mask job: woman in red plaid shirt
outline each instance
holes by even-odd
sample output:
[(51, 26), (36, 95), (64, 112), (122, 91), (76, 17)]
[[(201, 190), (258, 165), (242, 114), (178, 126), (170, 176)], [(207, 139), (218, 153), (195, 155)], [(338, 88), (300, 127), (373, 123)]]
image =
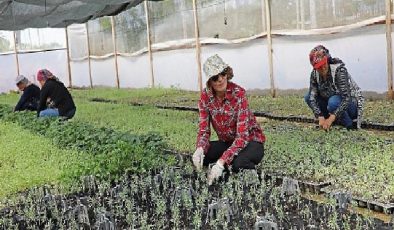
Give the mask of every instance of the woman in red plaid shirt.
[[(208, 175), (208, 183), (211, 184), (222, 175), (225, 166), (231, 166), (232, 171), (237, 172), (241, 169), (255, 169), (255, 165), (259, 164), (263, 158), (265, 137), (253, 114), (249, 108), (245, 90), (241, 87), (230, 81), (233, 76), (232, 68), (224, 62), (218, 55), (214, 55), (206, 60), (204, 64), (204, 71), (207, 78), (206, 87), (201, 94), (201, 97), (198, 104), (199, 110), (199, 130), (197, 138), (197, 148), (193, 156), (193, 163), (198, 170), (211, 163), (215, 163)], [(211, 130), (210, 129), (211, 123), (219, 139), (218, 141), (210, 141)]]

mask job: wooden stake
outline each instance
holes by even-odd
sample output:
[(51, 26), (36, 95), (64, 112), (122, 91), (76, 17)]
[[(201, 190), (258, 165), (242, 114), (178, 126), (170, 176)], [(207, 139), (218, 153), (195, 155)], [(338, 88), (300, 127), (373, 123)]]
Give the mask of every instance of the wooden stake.
[(71, 68), (70, 61), (70, 55), (69, 44), (68, 31), (67, 27), (65, 27), (66, 43), (67, 60), (68, 75), (69, 83), (69, 88), (73, 87), (72, 86)]
[(203, 89), (202, 77), (201, 58), (201, 46), (199, 36), (199, 27), (198, 18), (197, 5), (196, 0), (193, 0), (193, 12), (194, 16), (195, 34), (196, 53), (197, 66), (198, 68), (198, 82), (200, 93)]
[(300, 0), (300, 9), (301, 25), (301, 29), (304, 30), (305, 28), (305, 13), (304, 4), (304, 0)]
[(115, 21), (114, 16), (111, 16), (112, 35), (113, 42), (114, 54), (115, 67), (116, 73), (116, 85), (118, 89), (120, 88), (119, 73), (118, 68), (117, 51), (116, 36)]
[(297, 29), (300, 29), (300, 7), (299, 0), (296, 0), (296, 21)]
[(388, 87), (388, 99), (394, 100), (393, 83), (393, 70), (392, 51), (392, 40), (391, 35), (392, 31), (391, 26), (391, 17), (392, 7), (391, 0), (386, 0), (386, 30), (387, 50), (387, 67)]
[(154, 88), (155, 85), (154, 76), (153, 58), (151, 46), (151, 35), (150, 26), (149, 9), (147, 0), (145, 0), (144, 3), (146, 20), (147, 28), (147, 32), (148, 52), (150, 64), (151, 83), (151, 88)]
[(310, 5), (309, 3), (310, 11), (310, 17), (311, 25), (311, 29), (316, 29), (317, 27), (317, 25), (316, 4), (314, 0), (310, 0)]
[(20, 75), (19, 56), (18, 58), (17, 42), (16, 33), (17, 32), (13, 31), (14, 43), (14, 50), (16, 62), (17, 71), (17, 75)]
[(92, 78), (91, 67), (90, 50), (89, 32), (88, 26), (88, 22), (85, 23), (87, 36), (87, 43), (88, 59), (89, 75), (90, 83), (90, 87), (93, 88), (93, 83)]
[(271, 15), (270, 0), (265, 0), (265, 6), (266, 26), (267, 30), (268, 50), (269, 70), (270, 79), (271, 93), (272, 97), (276, 97), (276, 91), (274, 82), (273, 63), (273, 55), (272, 40), (271, 21)]

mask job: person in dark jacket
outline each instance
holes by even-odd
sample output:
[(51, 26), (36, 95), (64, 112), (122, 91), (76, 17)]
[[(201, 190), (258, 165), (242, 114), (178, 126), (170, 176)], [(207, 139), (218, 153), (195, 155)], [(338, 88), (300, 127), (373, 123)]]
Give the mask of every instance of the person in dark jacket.
[(65, 117), (68, 119), (72, 118), (75, 115), (76, 109), (74, 102), (71, 95), (63, 83), (58, 80), (51, 72), (46, 69), (38, 70), (37, 79), (41, 85), (40, 100), (38, 106), (37, 115), (40, 117), (53, 117), (60, 116)]
[[(327, 48), (321, 45), (319, 45), (312, 49), (309, 55), (311, 65), (313, 66), (310, 79), (310, 86), (309, 93), (305, 97), (305, 101), (312, 110), (315, 116), (319, 121), (319, 126), (326, 130), (330, 128), (334, 121), (335, 121), (349, 129), (357, 128), (361, 128), (361, 125), (363, 116), (364, 98), (359, 87), (349, 74), (343, 62), (337, 58), (332, 58)], [(356, 126), (353, 125), (353, 120), (356, 120)]]
[(21, 75), (19, 75), (16, 79), (16, 85), (20, 91), (24, 92), (23, 93), (19, 100), (14, 109), (14, 111), (22, 111), (26, 110), (35, 111), (37, 110), (38, 103), (40, 96), (40, 90), (38, 86), (29, 82), (29, 81), (25, 76)]

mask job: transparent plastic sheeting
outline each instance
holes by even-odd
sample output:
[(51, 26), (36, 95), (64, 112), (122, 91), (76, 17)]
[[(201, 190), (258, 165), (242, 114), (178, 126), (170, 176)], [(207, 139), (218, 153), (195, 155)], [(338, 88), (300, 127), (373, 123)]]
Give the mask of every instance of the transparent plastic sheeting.
[(139, 5), (129, 10), (123, 12), (115, 17), (116, 38), (117, 46), (118, 53), (134, 53), (142, 49), (147, 46), (146, 20), (145, 13), (144, 4), (139, 4)]
[(108, 15), (115, 15), (122, 11), (135, 6), (142, 2), (144, 0), (98, 0), (94, 1), (90, 0), (80, 0), (76, 1), (68, 0), (43, 0), (39, 1), (35, 0), (0, 0), (0, 7), (1, 11), (0, 18), (0, 30), (19, 30), (27, 28), (33, 28), (54, 27), (63, 28), (74, 23), (84, 23), (91, 19), (93, 19)]
[(56, 76), (67, 86), (69, 85), (68, 73), (67, 66), (67, 55), (65, 50), (59, 50), (55, 51), (51, 51), (35, 53), (28, 53), (19, 55), (19, 59), (20, 73), (28, 77), (34, 81), (32, 82), (36, 82), (35, 78), (36, 74), (39, 69), (44, 69), (44, 68), (49, 70)]
[(156, 2), (151, 2), (148, 4), (149, 8), (149, 13), (151, 25), (151, 29), (152, 43), (162, 43), (168, 41), (187, 39), (195, 37), (194, 26), (193, 1), (189, 0), (172, 0), (168, 1)]
[[(56, 76), (67, 86), (69, 85), (67, 66), (67, 59), (65, 50), (58, 50), (56, 51), (52, 51), (36, 53), (29, 53), (19, 54), (20, 73), (28, 78), (31, 82), (36, 83), (36, 74), (39, 69), (46, 68), (48, 69)], [(16, 90), (15, 81), (17, 74), (17, 70), (15, 56), (16, 55), (11, 54), (7, 55), (0, 55), (0, 67), (2, 71), (0, 71), (0, 92), (6, 92), (10, 90)]]
[[(219, 54), (223, 59), (227, 63), (233, 68), (234, 76), (233, 81), (248, 89), (266, 89), (270, 88), (269, 70), (268, 63), (267, 44), (266, 40), (261, 40), (260, 39), (246, 43), (234, 45), (215, 45), (202, 47), (202, 60), (203, 62), (209, 57), (215, 54)], [(203, 73), (203, 82), (205, 83), (207, 79)]]
[[(198, 15), (200, 31), (200, 37), (205, 38), (219, 38), (231, 40), (250, 37), (265, 32), (265, 26), (263, 26), (263, 17), (265, 17), (265, 12), (263, 12), (263, 8), (264, 0), (202, 0), (198, 2)], [(288, 1), (279, 1), (283, 3)], [(276, 0), (271, 2), (277, 2)]]
[(100, 60), (91, 60), (91, 66), (92, 78), (93, 86), (104, 86), (115, 87), (116, 85), (116, 73), (114, 59), (112, 58), (108, 58), (110, 59)]
[[(349, 28), (356, 28), (369, 24), (373, 24), (380, 21), (384, 23), (385, 7), (385, 1), (381, 0), (290, 0), (288, 1), (271, 1), (271, 13), (273, 30), (273, 34), (290, 35), (301, 35), (309, 32), (314, 34), (341, 32)], [(265, 7), (264, 0), (198, 0), (197, 4), (200, 34), (201, 41), (209, 40), (213, 43), (225, 43), (251, 40), (265, 34)], [(194, 46), (192, 41), (195, 37), (194, 28), (193, 6), (191, 0), (168, 0), (148, 2), (152, 41), (152, 47), (165, 47), (169, 49), (189, 48)], [(146, 20), (144, 4), (140, 4), (115, 16), (116, 41), (118, 53), (137, 55), (147, 50)], [(90, 51), (92, 56), (103, 58), (114, 53), (112, 38), (111, 23), (110, 18), (105, 17), (89, 22)], [(69, 45), (79, 47), (71, 52), (72, 59), (86, 59), (87, 53), (84, 48), (79, 49), (80, 46), (87, 46), (81, 30), (69, 29), (69, 37), (81, 37), (76, 39), (77, 45), (72, 38)], [(328, 31), (316, 31), (316, 29), (325, 29)], [(329, 28), (337, 28), (337, 30), (333, 32)], [(345, 28), (338, 28), (339, 26), (348, 26)], [(79, 33), (74, 36), (74, 32)]]
[(66, 44), (65, 29), (63, 28), (44, 28), (40, 29), (27, 29), (19, 31), (16, 31), (16, 35), (17, 47), (18, 52), (28, 51), (41, 50), (57, 49), (66, 48)]
[(90, 53), (93, 56), (103, 56), (114, 52), (114, 49), (112, 33), (112, 26), (110, 17), (103, 17), (96, 20), (90, 21), (86, 24), (88, 24), (89, 37)]
[(11, 90), (16, 90), (15, 82), (14, 81), (17, 75), (17, 68), (15, 62), (15, 56), (11, 54), (9, 55), (0, 55), (0, 70), (1, 68), (0, 75), (0, 93), (7, 92)]
[(71, 69), (72, 83), (74, 87), (90, 87), (89, 67), (88, 62), (87, 60), (83, 60), (85, 61), (71, 62)]
[[(154, 70), (155, 82), (155, 86), (166, 87), (175, 87), (188, 90), (199, 90), (198, 85), (198, 80), (195, 50), (193, 49), (185, 49), (181, 50), (176, 50), (160, 52), (155, 52), (153, 58)], [(151, 75), (146, 75), (149, 77)]]
[[(28, 29), (17, 31), (15, 32), (16, 38), (17, 48), (17, 52), (36, 51), (66, 48), (66, 43), (65, 28), (43, 28), (41, 29)], [(0, 53), (14, 52), (14, 32), (9, 31), (0, 31)]]
[(144, 54), (139, 56), (133, 57), (118, 57), (119, 72), (119, 76), (120, 86), (124, 88), (142, 88), (150, 86), (150, 69), (149, 58), (147, 54)]
[(340, 0), (289, 0), (287, 1), (271, 1), (271, 8), (272, 26), (273, 30), (290, 30), (327, 28), (329, 27), (342, 26), (352, 24), (372, 18), (385, 15), (385, 0)]
[(14, 52), (14, 36), (13, 32), (7, 31), (0, 31), (0, 53), (5, 53)]
[[(375, 25), (349, 32), (331, 35), (285, 37), (278, 37), (274, 38), (273, 56), (275, 85), (277, 89), (300, 89), (308, 87), (311, 68), (308, 58), (308, 54), (311, 48), (318, 44), (322, 44), (328, 47), (333, 56), (341, 58), (345, 62), (349, 71), (363, 91), (387, 92), (387, 69), (385, 38), (385, 25)], [(202, 62), (211, 55), (217, 53), (229, 64), (233, 67), (235, 75), (234, 81), (247, 89), (269, 89), (270, 85), (266, 39), (257, 39), (246, 43), (225, 45), (211, 45), (202, 47)], [(198, 90), (197, 66), (196, 64), (195, 48), (157, 52), (153, 53), (153, 61), (156, 86), (170, 87), (172, 86), (184, 89)], [(134, 57), (118, 57), (120, 86), (133, 88), (146, 87), (150, 85), (150, 68), (148, 55), (144, 54)], [(43, 64), (35, 64), (31, 67), (21, 67), (21, 73), (30, 76), (36, 72), (38, 67), (49, 68), (60, 77), (67, 77), (65, 52), (54, 51), (44, 53), (40, 56), (20, 54), (21, 64), (26, 65), (30, 62)], [(116, 80), (114, 60), (112, 57), (102, 61), (92, 59), (92, 76), (94, 85), (116, 86)], [(15, 88), (14, 81), (16, 74), (15, 55), (0, 55), (0, 91), (4, 92)], [(71, 64), (73, 86), (90, 86), (88, 61), (78, 61)], [(372, 46), (369, 44), (382, 44)], [(56, 55), (46, 57), (49, 54)], [(65, 79), (65, 83), (69, 82)]]
[(81, 59), (87, 58), (88, 54), (86, 26), (85, 24), (76, 24), (72, 25), (67, 28), (68, 32), (69, 45), (70, 57), (72, 60)]
[[(297, 89), (309, 87), (309, 80), (311, 69), (308, 55), (311, 49), (319, 43), (327, 47), (333, 57), (337, 57), (343, 60), (349, 72), (361, 88), (363, 90), (367, 90), (381, 92), (387, 91), (387, 74), (386, 45), (385, 26), (381, 25), (377, 25), (366, 28), (361, 28), (355, 31), (326, 36), (314, 36), (280, 37), (275, 39), (273, 46), (273, 54), (274, 72), (276, 87), (280, 89)], [(381, 44), (371, 46), (370, 44)]]

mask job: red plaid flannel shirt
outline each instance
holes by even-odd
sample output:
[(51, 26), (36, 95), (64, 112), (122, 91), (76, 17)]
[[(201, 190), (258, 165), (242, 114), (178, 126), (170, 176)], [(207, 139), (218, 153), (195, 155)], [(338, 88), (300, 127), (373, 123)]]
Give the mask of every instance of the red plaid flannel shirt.
[(201, 146), (206, 154), (210, 146), (210, 136), (211, 132), (210, 127), (211, 123), (218, 136), (219, 140), (232, 143), (232, 145), (222, 154), (221, 159), (228, 165), (230, 165), (233, 159), (240, 151), (246, 147), (249, 142), (254, 141), (262, 143), (265, 141), (265, 137), (260, 126), (256, 121), (255, 117), (248, 107), (248, 102), (246, 96), (245, 90), (241, 87), (231, 82), (228, 82), (226, 94), (223, 101), (218, 100), (212, 93), (211, 91), (206, 89), (201, 93), (201, 97), (198, 104), (199, 110), (199, 130), (197, 138), (197, 148)]

